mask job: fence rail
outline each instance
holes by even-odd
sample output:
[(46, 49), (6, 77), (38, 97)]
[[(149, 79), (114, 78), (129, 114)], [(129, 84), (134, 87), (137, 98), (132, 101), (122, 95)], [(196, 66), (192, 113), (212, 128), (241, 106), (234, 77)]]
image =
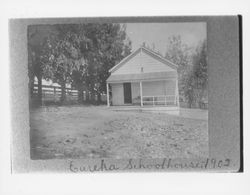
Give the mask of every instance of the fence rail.
[[(45, 102), (59, 102), (61, 97), (62, 92), (61, 87), (57, 86), (42, 85), (42, 101)], [(71, 88), (66, 87), (65, 89), (66, 101), (71, 102), (77, 102), (78, 100), (78, 90)], [(38, 94), (38, 84), (34, 84), (33, 93), (31, 94), (33, 94), (32, 98), (37, 98)], [(86, 101), (87, 97), (86, 98), (87, 94), (86, 91), (83, 91), (83, 101)], [(101, 97), (102, 101), (106, 101), (106, 95), (101, 95)], [(97, 101), (97, 95), (95, 98), (96, 98)], [(90, 96), (90, 93), (89, 94)]]

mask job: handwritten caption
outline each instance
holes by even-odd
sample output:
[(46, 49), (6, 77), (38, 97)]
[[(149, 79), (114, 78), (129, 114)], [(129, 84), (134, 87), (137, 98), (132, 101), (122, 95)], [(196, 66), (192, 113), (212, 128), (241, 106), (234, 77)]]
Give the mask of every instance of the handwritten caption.
[(69, 165), (69, 169), (70, 171), (75, 173), (84, 172), (101, 172), (106, 171), (139, 170), (161, 170), (174, 169), (172, 170), (181, 169), (198, 169), (196, 170), (203, 169), (221, 169), (225, 168), (230, 167), (230, 159), (222, 159), (208, 158), (204, 160), (191, 161), (185, 162), (180, 162), (173, 160), (175, 159), (168, 158), (170, 159), (165, 158), (160, 161), (155, 162), (151, 163), (146, 160), (140, 159), (139, 160), (131, 159), (126, 160), (125, 163), (118, 163), (110, 162), (104, 159), (102, 159), (99, 161), (92, 164), (88, 164), (84, 165), (84, 164), (79, 165), (79, 164), (73, 161), (70, 161)]

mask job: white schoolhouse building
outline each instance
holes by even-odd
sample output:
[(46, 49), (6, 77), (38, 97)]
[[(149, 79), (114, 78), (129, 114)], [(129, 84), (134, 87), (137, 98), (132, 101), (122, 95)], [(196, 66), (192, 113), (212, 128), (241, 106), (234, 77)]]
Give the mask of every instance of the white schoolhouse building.
[(151, 106), (172, 106), (179, 107), (179, 99), (178, 82), (177, 65), (164, 58), (152, 51), (144, 47), (141, 47), (135, 51), (125, 58), (119, 63), (108, 71), (112, 74), (107, 80), (107, 105), (117, 106), (130, 105)]

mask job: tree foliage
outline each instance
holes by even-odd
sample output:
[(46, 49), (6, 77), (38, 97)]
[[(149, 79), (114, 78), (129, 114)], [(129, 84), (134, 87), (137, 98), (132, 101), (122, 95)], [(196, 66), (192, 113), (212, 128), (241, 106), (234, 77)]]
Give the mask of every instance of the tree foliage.
[(38, 103), (41, 104), (42, 100), (42, 82), (44, 67), (44, 61), (49, 55), (47, 48), (48, 44), (47, 45), (49, 38), (50, 40), (50, 36), (53, 36), (55, 32), (53, 28), (50, 27), (52, 26), (42, 25), (30, 25), (28, 28), (28, 73), (29, 79), (30, 95), (32, 96), (34, 85), (34, 78), (37, 77), (38, 81)]
[(196, 101), (200, 104), (201, 103), (204, 101), (207, 101), (208, 97), (208, 75), (207, 56), (207, 48), (206, 41), (204, 41), (200, 43), (200, 44), (196, 49), (196, 50), (193, 56), (192, 55), (193, 61), (193, 65), (194, 65), (193, 69), (193, 73), (192, 76), (194, 80), (194, 85)]
[[(110, 24), (88, 23), (86, 24), (63, 24), (51, 25), (45, 26), (49, 33), (44, 33), (44, 29), (39, 26), (35, 26), (34, 29), (30, 30), (29, 34), (40, 37), (39, 44), (35, 44), (29, 52), (32, 56), (35, 50), (35, 55), (38, 59), (39, 63), (30, 60), (29, 67), (30, 72), (36, 75), (40, 75), (45, 79), (50, 80), (61, 85), (62, 89), (61, 102), (65, 101), (65, 88), (66, 84), (70, 84), (79, 91), (79, 99), (81, 103), (83, 100), (83, 90), (86, 91), (87, 99), (94, 100), (97, 94), (100, 100), (100, 96), (105, 90), (106, 79), (108, 78), (109, 74), (108, 70), (131, 52), (131, 42), (126, 35), (126, 26), (119, 24)], [(32, 43), (34, 41), (32, 36), (28, 36)]]
[(180, 36), (174, 36), (169, 38), (167, 50), (165, 57), (170, 60), (174, 63), (178, 65), (179, 92), (181, 97), (181, 100), (188, 103), (189, 107), (191, 107), (196, 103), (200, 104), (202, 101), (207, 99), (207, 89), (208, 81), (207, 68), (207, 64), (206, 55), (207, 57), (206, 48), (206, 39), (202, 42), (193, 50), (183, 43)]
[(188, 46), (182, 42), (181, 37), (182, 36), (171, 36), (173, 37), (169, 37), (167, 45), (167, 51), (165, 57), (169, 60), (178, 65), (178, 70), (177, 68), (178, 74), (178, 78), (179, 90), (180, 98), (182, 101), (184, 97), (185, 99), (185, 88), (187, 84), (187, 79), (189, 76), (190, 68), (191, 70), (190, 56), (189, 54), (190, 48), (186, 47)]

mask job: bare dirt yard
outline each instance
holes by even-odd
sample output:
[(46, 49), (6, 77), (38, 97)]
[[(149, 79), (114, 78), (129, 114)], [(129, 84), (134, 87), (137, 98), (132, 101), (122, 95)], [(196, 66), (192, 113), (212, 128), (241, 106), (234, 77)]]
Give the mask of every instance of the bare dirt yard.
[(78, 158), (171, 158), (185, 158), (208, 157), (208, 128), (207, 119), (195, 119), (184, 117), (183, 115), (179, 116), (170, 115), (161, 113), (147, 113), (135, 111), (113, 111), (104, 106), (67, 106), (63, 107), (44, 107), (30, 110), (30, 125), (31, 159)]

